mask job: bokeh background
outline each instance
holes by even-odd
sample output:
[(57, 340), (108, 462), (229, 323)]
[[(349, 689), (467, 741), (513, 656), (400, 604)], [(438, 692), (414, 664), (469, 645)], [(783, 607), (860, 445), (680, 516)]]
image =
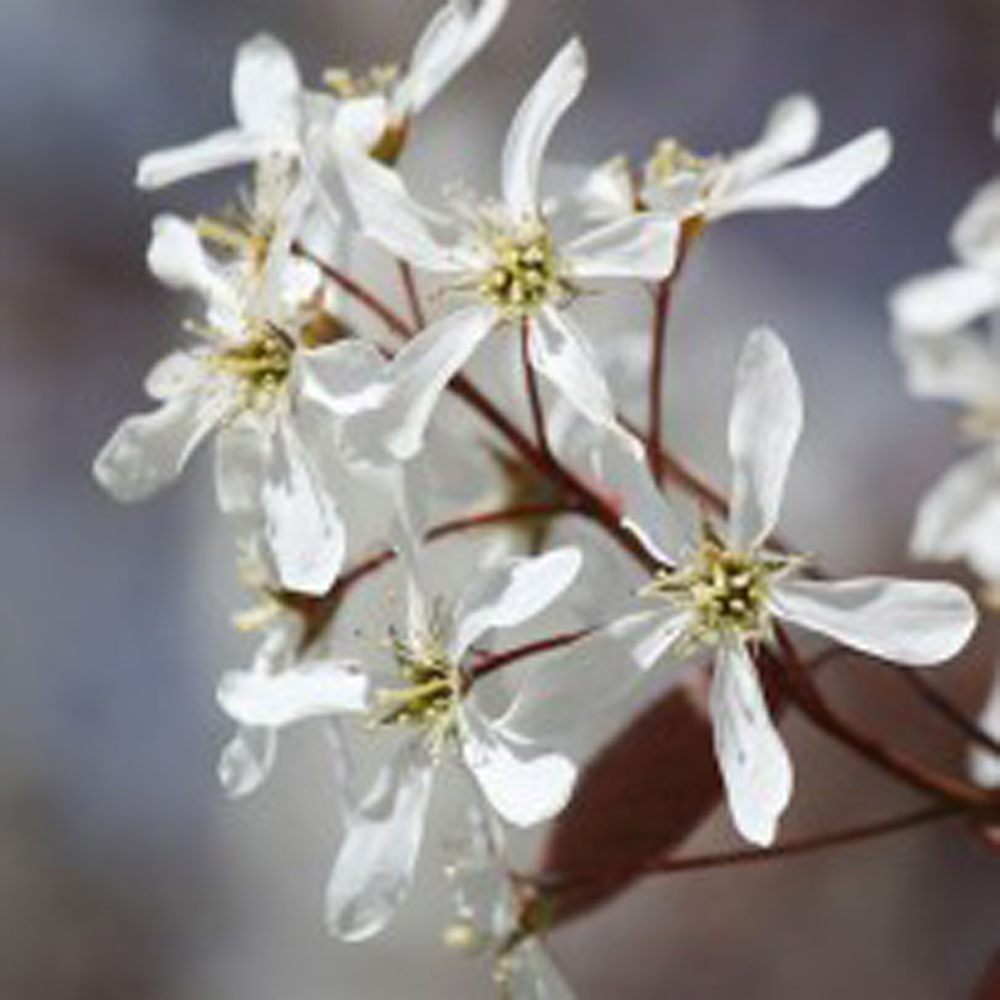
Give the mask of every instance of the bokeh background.
[[(435, 0), (0, 0), (0, 988), (3, 1000), (380, 1000), (489, 996), (485, 970), (467, 967), (438, 948), (432, 887), (425, 887), (384, 942), (354, 950), (326, 940), (318, 914), (332, 831), (321, 746), (293, 739), (274, 782), (253, 801), (231, 805), (216, 788), (213, 766), (228, 729), (213, 704), (213, 678), (247, 654), (227, 627), (236, 596), (229, 545), (212, 512), (205, 460), (176, 488), (138, 509), (117, 508), (90, 480), (91, 458), (121, 417), (142, 406), (141, 375), (175, 339), (179, 306), (145, 273), (144, 252), (152, 211), (213, 206), (232, 178), (194, 182), (152, 197), (132, 189), (133, 163), (142, 152), (203, 134), (229, 121), (228, 85), (233, 49), (242, 38), (266, 28), (291, 43), (312, 80), (323, 67), (404, 58)], [(700, 465), (719, 475), (727, 384), (739, 338), (765, 319), (785, 333), (804, 375), (811, 419), (793, 485), (789, 532), (843, 573), (906, 567), (905, 545), (914, 503), (956, 452), (947, 411), (907, 399), (888, 340), (883, 296), (902, 277), (946, 262), (945, 229), (975, 185), (995, 173), (998, 152), (987, 127), (1000, 87), (1000, 5), (993, 0), (517, 0), (496, 41), (427, 117), (411, 161), (416, 177), (434, 188), (457, 173), (489, 191), (508, 114), (559, 43), (571, 32), (585, 37), (593, 69), (585, 97), (558, 133), (557, 152), (568, 160), (643, 152), (657, 136), (676, 133), (706, 151), (751, 141), (772, 101), (791, 90), (810, 90), (823, 104), (830, 143), (880, 122), (897, 140), (894, 169), (846, 209), (822, 216), (788, 215), (736, 222), (712, 234), (682, 290), (672, 363), (670, 427)], [(1000, 880), (984, 853), (954, 826), (778, 866), (653, 882), (554, 938), (553, 948), (584, 999), (965, 998), (999, 940)], [(789, 833), (886, 814), (911, 801), (791, 722), (802, 787), (789, 820)], [(888, 675), (836, 678), (844, 702), (922, 752), (960, 768), (962, 748), (913, 706)], [(970, 708), (982, 694), (989, 667), (989, 636), (943, 683)], [(716, 822), (692, 847), (731, 844), (726, 823)]]

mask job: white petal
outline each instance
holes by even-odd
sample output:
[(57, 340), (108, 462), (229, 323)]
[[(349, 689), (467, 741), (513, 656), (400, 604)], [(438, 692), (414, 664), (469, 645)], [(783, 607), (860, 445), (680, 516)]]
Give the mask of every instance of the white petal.
[(1000, 181), (992, 180), (978, 189), (971, 201), (959, 216), (951, 231), (950, 240), (956, 255), (962, 260), (997, 275), (1000, 270)]
[(554, 309), (543, 309), (531, 322), (529, 341), (529, 360), (533, 367), (556, 387), (565, 399), (583, 416), (598, 427), (616, 427), (614, 406), (610, 390), (594, 351), (584, 335), (567, 315)]
[(345, 553), (345, 529), (333, 499), (327, 492), (302, 442), (285, 419), (277, 427), (262, 495), (266, 539), (282, 583), (288, 589), (313, 594), (324, 593), (339, 573)]
[(182, 218), (171, 215), (158, 215), (153, 222), (153, 235), (147, 251), (147, 262), (150, 270), (158, 280), (169, 287), (185, 291), (194, 291), (208, 302), (229, 296), (227, 284), (206, 253), (194, 226)]
[(586, 218), (597, 220), (612, 220), (631, 215), (635, 210), (635, 193), (628, 160), (620, 156), (609, 159), (591, 171), (586, 177), (576, 198), (581, 207)]
[(809, 629), (825, 634), (847, 645), (891, 661), (917, 666), (936, 664), (952, 657), (965, 645), (976, 625), (977, 615), (975, 606), (964, 590), (950, 583), (869, 577), (833, 582), (782, 580), (774, 585), (770, 603), (775, 613)]
[(1000, 280), (985, 272), (961, 265), (947, 268), (911, 279), (899, 287), (890, 298), (890, 308), (895, 326), (905, 330), (926, 333), (942, 333), (959, 328), (1000, 305)]
[(463, 260), (457, 253), (439, 243), (427, 223), (432, 214), (413, 200), (396, 171), (373, 159), (363, 150), (347, 147), (341, 153), (342, 175), (365, 235), (379, 243), (397, 258), (434, 273), (454, 273), (462, 268)]
[(958, 463), (946, 473), (923, 499), (918, 510), (910, 549), (917, 558), (944, 560), (965, 557), (984, 546), (1000, 552), (1000, 461), (995, 450), (989, 447)]
[(744, 189), (750, 184), (774, 172), (811, 151), (817, 140), (820, 127), (820, 113), (816, 102), (807, 95), (796, 94), (784, 98), (775, 105), (758, 140), (750, 147), (734, 155), (729, 165), (733, 190)]
[(116, 499), (122, 502), (134, 502), (146, 499), (179, 476), (193, 450), (213, 428), (221, 415), (200, 393), (186, 393), (165, 403), (157, 410), (127, 418), (117, 429), (95, 460), (93, 470), (98, 481)]
[(270, 729), (241, 727), (222, 751), (217, 768), (218, 778), (227, 795), (233, 798), (241, 798), (254, 792), (263, 784), (273, 768), (277, 750), (277, 735)]
[(358, 941), (373, 937), (385, 927), (410, 887), (421, 844), (433, 773), (431, 765), (419, 740), (412, 740), (404, 746), (390, 764), (381, 771), (374, 785), (355, 813), (345, 817), (345, 836), (333, 866), (326, 892), (326, 919), (329, 932), (342, 940)]
[(539, 189), (539, 176), (544, 153), (554, 128), (581, 91), (587, 74), (586, 53), (580, 41), (574, 37), (560, 50), (518, 108), (505, 142), (501, 162), (503, 201), (514, 216), (533, 216), (540, 210)]
[(143, 157), (138, 163), (135, 182), (141, 189), (154, 190), (191, 177), (255, 160), (266, 152), (268, 144), (260, 137), (249, 134), (241, 129), (230, 128), (182, 145), (154, 152)]
[(664, 655), (683, 632), (688, 616), (661, 611), (648, 611), (627, 616), (562, 650), (538, 659), (522, 673), (512, 704), (494, 726), (496, 730), (520, 741), (546, 741), (592, 724), (597, 716), (627, 696), (641, 676), (636, 667), (645, 670), (661, 662)]
[(294, 135), (297, 124), (297, 102), (301, 88), (301, 81), (294, 58), (288, 48), (272, 36), (261, 34), (241, 44), (236, 54), (232, 83), (232, 102), (237, 121), (249, 132), (265, 133), (277, 138)]
[(178, 351), (170, 353), (156, 363), (147, 375), (144, 385), (146, 392), (154, 399), (165, 402), (178, 395), (195, 390), (205, 379), (205, 370), (203, 360), (195, 353), (187, 351)]
[(373, 344), (358, 340), (351, 340), (308, 352), (302, 359), (303, 391), (306, 395), (340, 416), (346, 416), (373, 408), (383, 402), (387, 395), (389, 364)]
[(733, 469), (729, 544), (742, 551), (760, 542), (774, 529), (778, 519), (788, 470), (803, 424), (803, 404), (800, 386), (787, 349), (777, 334), (766, 328), (759, 328), (749, 335), (739, 361), (729, 425), (729, 448)]
[(905, 365), (907, 388), (916, 396), (956, 401), (972, 408), (984, 405), (987, 409), (1000, 402), (1000, 358), (977, 333), (959, 331), (944, 333), (914, 332), (909, 330), (897, 330), (894, 336), (894, 345)]
[(261, 506), (268, 452), (265, 439), (256, 428), (237, 422), (221, 428), (216, 440), (215, 471), (216, 494), (220, 509), (225, 514), (248, 514), (258, 511)]
[(574, 278), (632, 278), (655, 280), (664, 278), (672, 272), (675, 264), (679, 226), (676, 216), (658, 213), (644, 213), (612, 222), (577, 239), (565, 247), (564, 254)]
[(388, 388), (379, 407), (348, 418), (344, 425), (344, 442), (352, 458), (379, 464), (410, 459), (421, 450), (426, 428), (438, 399), (450, 381), (491, 331), (495, 323), (493, 311), (476, 306), (447, 315), (426, 328), (397, 354), (387, 374)]
[(892, 148), (889, 134), (880, 128), (868, 132), (820, 159), (765, 178), (743, 190), (725, 196), (709, 214), (716, 218), (739, 212), (790, 208), (821, 209), (835, 207), (850, 198), (863, 186), (883, 171), (890, 160)]
[(773, 843), (779, 818), (790, 801), (793, 780), (791, 763), (783, 742), (771, 719), (754, 666), (741, 642), (731, 639), (720, 646), (711, 684), (710, 705), (715, 750), (734, 824), (744, 838), (762, 847)]
[[(1000, 788), (1000, 755), (976, 744), (971, 746), (969, 754), (969, 767), (971, 775), (978, 785), (987, 788)], [(985, 702), (978, 719), (979, 727), (995, 740), (1000, 740), (1000, 669), (996, 672)]]
[(685, 541), (685, 533), (678, 518), (653, 479), (647, 463), (645, 448), (627, 431), (611, 430), (601, 436), (593, 452), (597, 467), (597, 476), (603, 487), (621, 502), (622, 512), (621, 519), (624, 526), (634, 533), (650, 553), (664, 564), (675, 563)]
[(493, 809), (508, 822), (520, 827), (529, 827), (545, 821), (559, 813), (569, 800), (576, 777), (576, 768), (568, 758), (556, 753), (537, 754), (505, 741), (502, 735), (467, 701), (462, 711), (463, 736), (462, 747), (464, 759)]
[(509, 7), (509, 0), (449, 0), (432, 19), (419, 39), (411, 57), (409, 71), (394, 95), (397, 111), (403, 115), (419, 113), (442, 88), (469, 62), (491, 37)]
[(280, 673), (268, 675), (247, 671), (231, 671), (223, 675), (217, 689), (217, 699), (220, 706), (229, 716), (242, 725), (278, 728), (306, 719), (329, 714), (360, 713), (368, 708), (368, 679), (360, 670), (358, 664), (347, 661), (316, 661), (301, 663)]
[(456, 661), (489, 630), (496, 628), (509, 628), (522, 624), (544, 611), (574, 582), (582, 564), (582, 555), (577, 548), (563, 547), (535, 557), (509, 557), (494, 567), (481, 572), (464, 592), (455, 609), (456, 629), (449, 653)]

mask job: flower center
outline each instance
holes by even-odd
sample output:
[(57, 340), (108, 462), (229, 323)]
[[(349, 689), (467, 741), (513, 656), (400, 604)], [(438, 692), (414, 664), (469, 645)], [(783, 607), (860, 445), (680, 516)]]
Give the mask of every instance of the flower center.
[(968, 409), (960, 418), (960, 430), (967, 437), (977, 442), (995, 440), (1000, 437), (1000, 402), (978, 404)]
[(534, 314), (547, 302), (565, 303), (575, 293), (563, 263), (555, 252), (548, 227), (541, 219), (532, 219), (515, 227), (487, 223), (486, 244), (490, 263), (478, 279), (477, 288), (479, 295), (509, 319), (517, 319)]
[(262, 331), (253, 335), (247, 342), (224, 350), (212, 357), (212, 363), (218, 370), (239, 379), (242, 398), (241, 407), (259, 412), (270, 408), (287, 382), (292, 369), (294, 345), (287, 335), (275, 327), (268, 327)]
[(405, 726), (425, 729), (431, 754), (437, 757), (457, 734), (457, 708), (465, 688), (458, 667), (450, 659), (437, 632), (433, 631), (408, 641), (393, 635), (392, 649), (403, 684), (398, 687), (381, 689), (376, 693), (377, 711), (376, 724), (384, 726)]
[(697, 643), (713, 644), (723, 633), (737, 633), (754, 638), (764, 638), (767, 634), (771, 620), (767, 605), (772, 577), (788, 570), (791, 561), (781, 557), (765, 558), (754, 552), (739, 552), (726, 548), (716, 536), (706, 529), (697, 551), (688, 563), (676, 569), (663, 569), (657, 573), (647, 592), (664, 597), (672, 603), (691, 612), (692, 622), (688, 629), (688, 640)]
[(344, 67), (332, 67), (323, 72), (323, 83), (338, 98), (348, 100), (388, 94), (398, 81), (400, 74), (399, 65), (389, 63), (372, 65), (366, 72), (358, 73)]
[(693, 175), (704, 180), (718, 163), (718, 156), (702, 156), (694, 153), (674, 138), (668, 138), (659, 141), (646, 164), (647, 178), (654, 183), (664, 187), (681, 175)]

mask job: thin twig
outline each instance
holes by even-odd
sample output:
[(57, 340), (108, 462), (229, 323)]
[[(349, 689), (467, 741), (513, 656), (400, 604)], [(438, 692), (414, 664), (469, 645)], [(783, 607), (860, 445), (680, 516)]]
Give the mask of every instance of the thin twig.
[(647, 451), (649, 467), (656, 482), (661, 482), (663, 459), (663, 390), (668, 320), (672, 299), (673, 277), (667, 277), (659, 283), (655, 294), (651, 333), (652, 346), (649, 379), (649, 405)]
[(398, 265), (413, 323), (418, 330), (426, 325), (424, 312), (421, 299), (412, 267), (407, 261), (399, 260)]

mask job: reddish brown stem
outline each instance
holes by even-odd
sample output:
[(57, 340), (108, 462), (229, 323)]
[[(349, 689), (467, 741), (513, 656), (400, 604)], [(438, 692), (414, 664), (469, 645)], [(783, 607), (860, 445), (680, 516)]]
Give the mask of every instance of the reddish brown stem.
[(425, 318), (421, 299), (412, 267), (407, 261), (399, 260), (398, 265), (413, 323), (417, 329), (422, 329), (425, 325)]
[(587, 628), (540, 639), (496, 654), (487, 654), (472, 669), (473, 680), (477, 681), (513, 663), (531, 656), (555, 650), (573, 644), (591, 634), (595, 630)]
[(813, 853), (819, 851), (882, 837), (959, 815), (963, 810), (955, 804), (949, 803), (931, 806), (890, 819), (776, 845), (768, 848), (713, 853), (650, 863), (646, 871), (664, 874), (756, 864)]
[(657, 483), (661, 482), (663, 471), (663, 394), (668, 320), (672, 298), (673, 278), (669, 276), (660, 282), (655, 292), (652, 326), (652, 347), (649, 380), (649, 408), (647, 446), (648, 463), (653, 476)]

